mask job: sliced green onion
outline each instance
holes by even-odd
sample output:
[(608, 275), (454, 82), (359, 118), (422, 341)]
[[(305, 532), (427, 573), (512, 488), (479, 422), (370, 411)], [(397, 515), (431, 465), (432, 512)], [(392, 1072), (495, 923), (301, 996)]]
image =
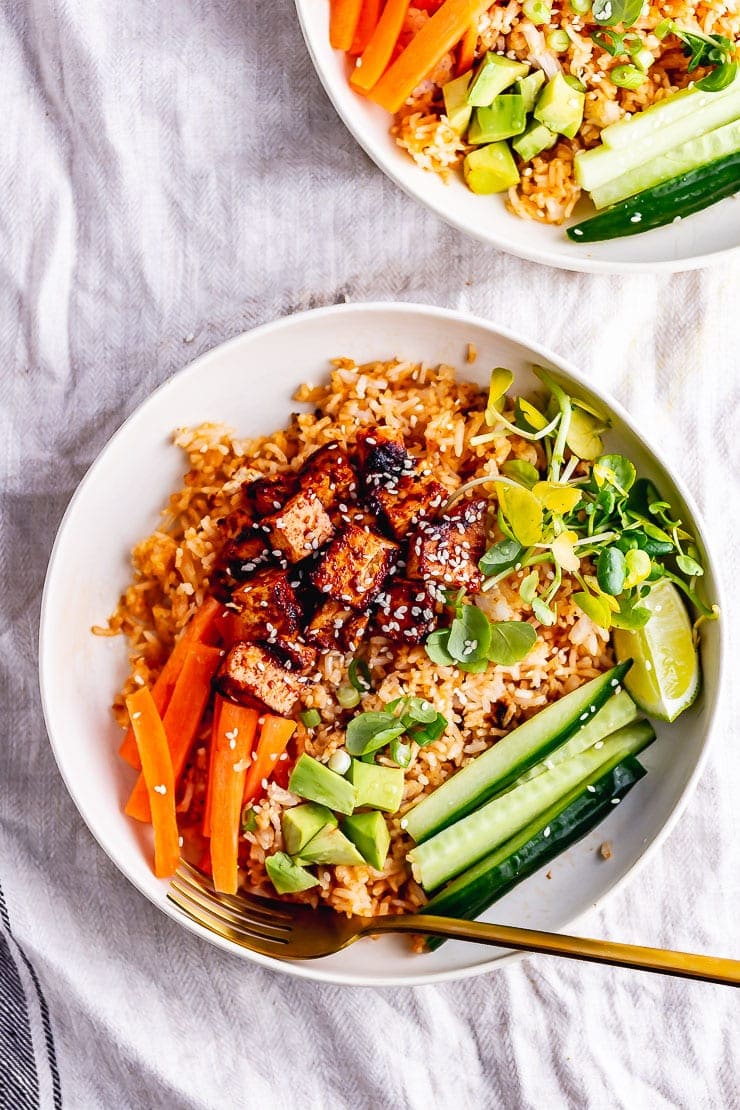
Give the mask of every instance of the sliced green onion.
[(538, 25), (549, 24), (552, 14), (552, 7), (548, 0), (524, 0), (522, 7), (525, 15), (533, 24)]
[(563, 76), (565, 81), (572, 88), (581, 93), (586, 93), (586, 86), (578, 78), (571, 74), (567, 74)]
[(356, 707), (360, 701), (360, 692), (353, 687), (348, 685), (343, 685), (337, 691), (337, 700), (342, 708), (349, 709)]
[(646, 48), (642, 48), (632, 55), (633, 61), (637, 68), (645, 74), (655, 62), (655, 58), (651, 51)]
[(546, 44), (552, 50), (557, 53), (562, 53), (568, 50), (570, 46), (570, 39), (566, 31), (562, 29), (555, 29), (546, 36)]
[(673, 20), (668, 18), (659, 23), (654, 30), (654, 35), (661, 41), (674, 31), (675, 24)]
[(319, 726), (321, 722), (321, 716), (317, 709), (309, 709), (300, 714), (303, 725), (307, 728), (315, 728)]
[(583, 15), (590, 12), (592, 5), (591, 0), (570, 0), (570, 7), (574, 13)]
[(646, 78), (645, 73), (641, 71), (634, 65), (620, 65), (613, 68), (610, 72), (609, 76), (613, 84), (618, 87), (633, 90), (639, 88), (644, 82)]
[(350, 684), (361, 693), (366, 692), (372, 689), (372, 684), (370, 672), (368, 665), (364, 659), (355, 658), (350, 663), (348, 669), (348, 676)]

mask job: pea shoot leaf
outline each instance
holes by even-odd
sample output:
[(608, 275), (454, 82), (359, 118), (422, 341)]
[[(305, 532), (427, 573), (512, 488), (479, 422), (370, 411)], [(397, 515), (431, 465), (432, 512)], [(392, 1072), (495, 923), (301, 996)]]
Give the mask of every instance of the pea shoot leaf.
[(538, 597), (532, 603), (532, 609), (535, 616), (542, 624), (548, 627), (554, 625), (556, 619), (556, 615), (543, 599)]
[(529, 653), (537, 638), (536, 630), (529, 623), (522, 621), (516, 622), (496, 622), (491, 627), (491, 639), (488, 656), (491, 661), (497, 664), (505, 666), (511, 666), (525, 658)]
[(509, 567), (514, 567), (516, 563), (524, 552), (524, 548), (516, 540), (504, 539), (492, 545), (485, 553), (479, 562), (479, 567), (483, 574), (490, 576), (494, 575)]
[(542, 537), (543, 507), (532, 492), (524, 488), (514, 487), (496, 483), (496, 489), (502, 514), (507, 521), (515, 538), (526, 547), (539, 542)]
[(394, 714), (386, 711), (369, 711), (357, 715), (347, 725), (345, 747), (352, 756), (363, 756), (371, 753), (383, 747), (396, 737), (401, 735), (405, 730), (403, 725)]
[(538, 470), (530, 463), (525, 460), (514, 459), (505, 461), (500, 468), (502, 474), (530, 489), (541, 479)]
[(640, 15), (642, 8), (643, 0), (594, 0), (592, 7), (593, 19), (602, 26), (615, 26), (622, 23), (626, 28), (633, 25)]
[(596, 624), (605, 629), (609, 629), (612, 622), (612, 612), (606, 598), (583, 591), (572, 594), (573, 599), (580, 609)]
[(596, 567), (598, 584), (603, 593), (616, 597), (623, 592), (627, 572), (626, 565), (626, 558), (623, 552), (616, 546), (604, 547), (598, 557)]
[(491, 639), (491, 625), (483, 611), (474, 605), (463, 605), (460, 615), (453, 620), (447, 645), (447, 650), (454, 659), (461, 663), (475, 663), (487, 657)]
[(427, 638), (425, 644), (425, 649), (427, 654), (432, 661), (438, 665), (445, 666), (454, 666), (455, 660), (448, 650), (448, 643), (450, 635), (450, 628), (443, 628), (432, 632)]

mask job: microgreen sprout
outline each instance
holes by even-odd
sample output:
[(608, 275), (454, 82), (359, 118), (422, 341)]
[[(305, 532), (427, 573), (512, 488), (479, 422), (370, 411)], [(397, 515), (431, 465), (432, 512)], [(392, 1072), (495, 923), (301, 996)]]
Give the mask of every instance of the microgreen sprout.
[[(633, 462), (621, 453), (605, 452), (602, 438), (610, 423), (588, 400), (570, 396), (547, 370), (535, 366), (535, 373), (549, 392), (546, 404), (500, 393), (509, 379), (502, 370), (496, 370), (486, 415), (503, 433), (537, 442), (545, 462), (537, 467), (525, 460), (509, 459), (496, 472), (468, 482), (465, 488), (481, 483), (495, 496), (497, 534), (478, 564), (485, 577), (481, 592), (486, 593), (514, 574), (522, 574), (518, 594), (540, 624), (549, 625), (557, 621), (558, 599), (565, 574), (575, 577), (581, 589), (570, 595), (581, 610), (601, 627), (640, 628), (648, 621), (651, 612), (641, 602), (653, 583), (665, 577), (682, 591), (702, 620), (716, 619), (717, 613), (696, 591), (704, 573), (701, 554), (694, 539), (651, 480), (639, 476)], [(483, 625), (479, 609), (457, 598), (451, 627), (439, 629), (427, 639), (427, 653), (438, 663), (476, 672), (485, 669), (490, 661), (512, 663), (529, 651), (525, 641), (536, 632), (528, 622), (503, 622), (518, 629), (513, 638), (525, 637), (507, 652), (499, 650), (501, 624)]]
[(447, 726), (447, 720), (427, 699), (412, 696), (404, 696), (387, 703), (384, 710), (364, 712), (356, 715), (347, 725), (345, 746), (350, 755), (372, 761), (376, 752), (388, 746), (390, 756), (399, 766), (408, 767), (412, 757), (412, 742), (421, 747), (440, 739)]

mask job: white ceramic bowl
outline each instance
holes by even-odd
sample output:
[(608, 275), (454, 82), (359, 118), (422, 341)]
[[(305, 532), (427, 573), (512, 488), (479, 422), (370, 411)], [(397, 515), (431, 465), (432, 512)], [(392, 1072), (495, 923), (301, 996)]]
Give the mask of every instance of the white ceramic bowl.
[[(289, 964), (253, 956), (191, 923), (166, 897), (167, 886), (150, 871), (148, 831), (121, 812), (135, 774), (116, 757), (120, 736), (108, 708), (127, 672), (127, 652), (123, 638), (96, 638), (89, 629), (111, 612), (130, 574), (129, 552), (137, 541), (152, 531), (170, 492), (180, 485), (186, 463), (169, 438), (174, 427), (226, 420), (245, 435), (259, 435), (284, 425), (295, 404), (291, 396), (301, 381), (322, 379), (330, 357), (348, 355), (359, 361), (394, 357), (465, 366), (461, 372), (484, 383), (492, 365), (506, 365), (515, 372), (519, 389), (535, 384), (529, 370), (532, 361), (552, 368), (579, 394), (608, 406), (616, 422), (608, 443), (625, 449), (645, 473), (653, 477), (697, 534), (701, 532), (690, 498), (668, 474), (619, 406), (599, 393), (561, 358), (467, 314), (414, 305), (362, 304), (332, 307), (288, 317), (234, 339), (192, 363), (158, 389), (117, 432), (85, 477), (66, 512), (52, 553), (42, 605), (40, 657), (41, 688), (48, 731), (61, 773), (86, 823), (104, 850), (138, 889), (178, 922), (223, 948), (279, 970), (306, 977), (356, 984), (413, 984), (475, 974), (499, 966), (515, 956), (481, 946), (450, 942), (432, 955), (412, 956), (402, 938), (360, 942), (338, 955), (320, 961)], [(596, 832), (561, 856), (550, 868), (552, 879), (536, 874), (494, 907), (493, 919), (548, 929), (562, 929), (616, 887), (673, 825), (701, 769), (720, 686), (721, 626), (709, 624), (703, 638), (704, 691), (696, 705), (671, 726), (659, 729), (659, 740), (643, 755), (649, 774)], [(597, 859), (596, 847), (607, 837), (616, 849), (608, 865)], [(473, 367), (463, 365), (466, 343), (476, 343), (479, 357)], [(716, 580), (709, 560), (706, 587), (716, 597)]]
[[(678, 271), (707, 266), (740, 247), (740, 201), (732, 197), (682, 222), (633, 237), (586, 245), (571, 242), (560, 228), (517, 217), (509, 212), (501, 196), (475, 196), (457, 176), (446, 183), (436, 174), (421, 170), (389, 135), (390, 115), (356, 94), (349, 87), (347, 63), (343, 54), (330, 48), (328, 30), (329, 0), (295, 0), (304, 37), (315, 67), (325, 89), (347, 128), (376, 164), (400, 187), (455, 227), (492, 246), (523, 258), (560, 268), (588, 272)], [(572, 223), (594, 211), (587, 201), (580, 202)]]

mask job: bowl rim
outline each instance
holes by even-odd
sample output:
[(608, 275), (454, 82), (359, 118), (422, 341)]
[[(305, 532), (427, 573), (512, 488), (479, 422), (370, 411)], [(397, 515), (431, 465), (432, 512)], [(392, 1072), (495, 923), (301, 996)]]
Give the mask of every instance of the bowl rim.
[(606, 274), (681, 273), (717, 265), (740, 253), (740, 244), (707, 254), (693, 256), (689, 258), (668, 259), (657, 262), (634, 262), (610, 261), (585, 257), (581, 260), (557, 253), (550, 248), (529, 250), (505, 234), (495, 235), (482, 233), (433, 198), (422, 197), (396, 170), (380, 144), (353, 122), (344, 110), (339, 96), (335, 91), (328, 74), (320, 61), (309, 30), (306, 14), (308, 0), (294, 0), (299, 23), (305, 44), (314, 68), (323, 88), (344, 126), (376, 166), (383, 173), (410, 198), (430, 210), (444, 222), (459, 232), (498, 250), (530, 262), (572, 272)]
[[(116, 855), (112, 846), (101, 840), (89, 822), (75, 783), (69, 780), (64, 768), (63, 745), (57, 743), (52, 725), (54, 712), (46, 676), (52, 666), (47, 629), (56, 592), (54, 581), (72, 513), (112, 445), (125, 435), (130, 424), (153, 399), (169, 389), (175, 389), (183, 378), (202, 374), (210, 362), (249, 340), (298, 325), (307, 318), (331, 320), (339, 314), (355, 311), (364, 315), (405, 314), (448, 320), (486, 331), (526, 348), (535, 357), (561, 370), (577, 384), (597, 394), (669, 475), (687, 508), (706, 553), (706, 564), (715, 585), (717, 602), (723, 614), (727, 612), (724, 587), (711, 548), (707, 545), (704, 520), (693, 498), (659, 451), (655, 450), (620, 403), (565, 359), (541, 344), (526, 339), (511, 330), (469, 312), (417, 303), (372, 301), (342, 303), (285, 315), (241, 333), (203, 353), (166, 379), (137, 404), (91, 463), (69, 502), (58, 527), (47, 566), (39, 617), (39, 683), (43, 715), (48, 738), (60, 775), (88, 831), (125, 878), (154, 905), (173, 920), (224, 951), (278, 972), (304, 979), (350, 986), (377, 987), (405, 987), (463, 980), (494, 971), (526, 958), (529, 953), (510, 951), (469, 967), (389, 977), (363, 975), (322, 968), (322, 961), (298, 963), (266, 957), (225, 940), (196, 923), (166, 897), (167, 880), (158, 881), (157, 888), (165, 896), (159, 900)], [(665, 841), (682, 815), (704, 769), (724, 694), (724, 676), (727, 645), (726, 620), (719, 620), (717, 657), (716, 698), (707, 708), (707, 719), (701, 751), (684, 787), (662, 827), (628, 870), (611, 884), (588, 908), (564, 924), (570, 930), (585, 913), (596, 909), (627, 884)]]

